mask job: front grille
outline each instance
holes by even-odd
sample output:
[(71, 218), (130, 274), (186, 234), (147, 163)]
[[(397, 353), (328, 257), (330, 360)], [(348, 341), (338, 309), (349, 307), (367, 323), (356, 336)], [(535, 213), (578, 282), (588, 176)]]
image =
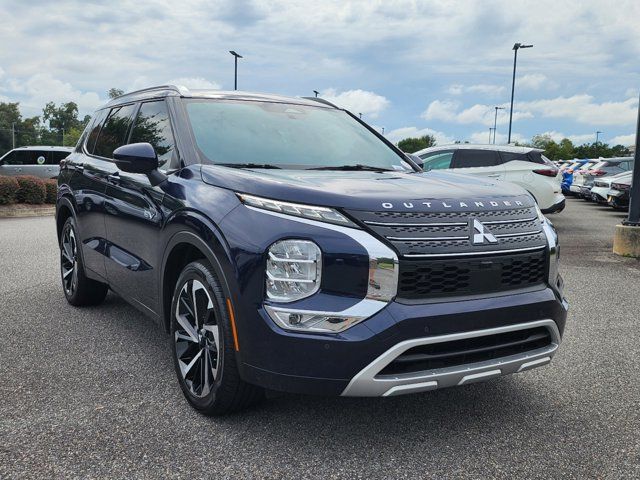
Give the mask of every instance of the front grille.
[(452, 341), (416, 346), (404, 352), (384, 368), (376, 377), (392, 376), (426, 371), (492, 360), (531, 351), (549, 346), (552, 342), (552, 338), (548, 329), (544, 327), (537, 327), (528, 329)]
[(516, 254), (484, 256), (480, 258), (466, 259), (456, 259), (402, 260), (400, 264), (398, 288), (398, 298), (411, 300), (494, 293), (514, 289), (540, 285), (544, 282), (546, 274), (546, 250)]
[[(381, 212), (349, 211), (348, 213), (364, 224), (370, 230), (389, 241), (397, 250), (402, 258), (449, 256), (459, 254), (467, 256), (487, 252), (493, 253), (505, 250), (531, 250), (546, 247), (546, 238), (534, 207), (521, 207), (498, 210), (489, 210), (473, 212), (405, 212), (385, 211)], [(485, 241), (481, 243), (473, 243), (473, 220), (480, 220), (486, 232), (495, 236), (496, 242)]]

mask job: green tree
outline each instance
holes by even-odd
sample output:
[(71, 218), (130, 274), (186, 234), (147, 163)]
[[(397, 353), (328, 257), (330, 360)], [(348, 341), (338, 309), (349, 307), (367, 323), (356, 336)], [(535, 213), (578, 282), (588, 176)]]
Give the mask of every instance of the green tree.
[(108, 92), (107, 93), (110, 99), (114, 99), (118, 97), (123, 95), (125, 93), (124, 90), (120, 89), (113, 87), (115, 88), (110, 88)]
[(434, 135), (425, 135), (420, 137), (414, 138), (407, 138), (402, 140), (398, 142), (398, 147), (404, 152), (409, 153), (413, 153), (420, 150), (436, 145), (436, 141)]
[(38, 116), (27, 118), (23, 118), (20, 112), (18, 102), (12, 103), (8, 103), (0, 102), (0, 156), (13, 148), (14, 142), (16, 147), (31, 145), (36, 145), (40, 143), (41, 130), (40, 119)]

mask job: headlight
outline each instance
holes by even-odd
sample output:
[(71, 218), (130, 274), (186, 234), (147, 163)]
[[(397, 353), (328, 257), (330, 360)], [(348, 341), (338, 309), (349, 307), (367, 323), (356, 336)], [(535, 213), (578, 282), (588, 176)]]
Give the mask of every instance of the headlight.
[(315, 243), (307, 240), (283, 240), (273, 243), (268, 251), (266, 274), (266, 292), (269, 299), (279, 302), (289, 302), (302, 299), (313, 294), (319, 289), (321, 277), (322, 263), (321, 251)]
[(291, 215), (309, 219), (319, 221), (357, 228), (357, 226), (346, 217), (334, 209), (326, 207), (314, 206), (299, 204), (267, 199), (250, 195), (242, 194), (237, 194), (240, 200), (246, 205), (251, 207), (258, 208)]

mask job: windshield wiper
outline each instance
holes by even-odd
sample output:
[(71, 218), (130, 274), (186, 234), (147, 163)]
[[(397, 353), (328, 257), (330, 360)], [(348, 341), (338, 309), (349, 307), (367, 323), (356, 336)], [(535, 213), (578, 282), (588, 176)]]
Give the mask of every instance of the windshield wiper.
[(361, 164), (355, 164), (351, 165), (332, 166), (314, 167), (306, 169), (308, 170), (328, 170), (351, 171), (371, 171), (380, 172), (395, 171), (395, 170)]
[(232, 168), (247, 168), (268, 169), (280, 169), (282, 168), (275, 165), (270, 164), (248, 163), (217, 163), (216, 165), (224, 166)]

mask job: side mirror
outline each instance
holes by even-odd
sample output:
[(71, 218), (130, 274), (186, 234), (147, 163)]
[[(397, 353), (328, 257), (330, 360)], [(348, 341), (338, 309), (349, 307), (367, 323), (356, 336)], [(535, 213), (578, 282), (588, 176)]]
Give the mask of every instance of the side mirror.
[(153, 147), (148, 143), (136, 143), (121, 146), (113, 152), (113, 157), (116, 164), (119, 169), (125, 172), (134, 173), (148, 174), (152, 171), (158, 169), (158, 162), (157, 155)]
[(135, 143), (118, 147), (113, 153), (114, 162), (119, 169), (125, 172), (144, 174), (148, 176), (152, 185), (155, 186), (166, 180), (166, 176), (157, 170), (159, 165), (157, 155), (152, 145), (148, 143)]

